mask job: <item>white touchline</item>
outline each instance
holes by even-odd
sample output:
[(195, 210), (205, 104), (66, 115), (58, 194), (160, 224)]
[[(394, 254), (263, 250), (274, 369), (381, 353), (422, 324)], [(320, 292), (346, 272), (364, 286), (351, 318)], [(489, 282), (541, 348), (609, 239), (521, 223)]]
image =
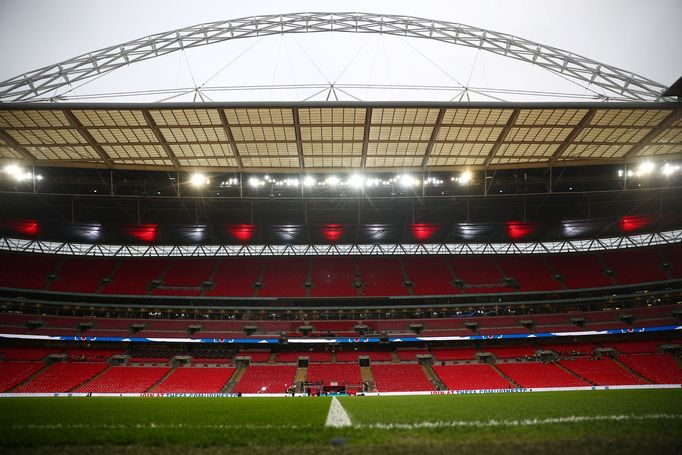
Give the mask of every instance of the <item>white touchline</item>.
[(351, 421), (349, 416), (346, 411), (336, 397), (333, 397), (330, 406), (328, 414), (326, 419), (325, 426), (330, 427), (347, 427), (351, 426)]
[(385, 423), (363, 424), (355, 425), (354, 428), (379, 429), (402, 429), (406, 430), (420, 428), (476, 427), (526, 426), (527, 426), (602, 421), (654, 420), (657, 419), (678, 420), (682, 419), (682, 415), (678, 414), (663, 414), (631, 415), (606, 415), (584, 416), (569, 416), (540, 419), (536, 418), (512, 420), (498, 420), (478, 421), (474, 420), (444, 421), (428, 421), (413, 423)]

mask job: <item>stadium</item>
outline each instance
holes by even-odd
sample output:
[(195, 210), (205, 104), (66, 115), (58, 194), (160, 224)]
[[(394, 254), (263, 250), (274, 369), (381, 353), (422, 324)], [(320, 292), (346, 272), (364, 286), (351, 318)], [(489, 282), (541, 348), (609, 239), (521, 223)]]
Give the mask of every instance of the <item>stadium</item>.
[[(478, 453), (675, 452), (682, 449), (682, 168), (682, 84), (678, 75), (661, 83), (629, 70), (515, 35), (435, 17), (357, 12), (298, 12), (234, 17), (163, 31), (116, 43), (6, 78), (0, 85), (0, 443), (5, 453), (221, 453)], [(376, 60), (398, 55), (391, 78), (374, 78)], [(304, 64), (324, 82), (293, 76)], [(467, 64), (437, 62), (444, 55), (473, 59)], [(533, 67), (530, 76), (517, 76), (523, 67)]]

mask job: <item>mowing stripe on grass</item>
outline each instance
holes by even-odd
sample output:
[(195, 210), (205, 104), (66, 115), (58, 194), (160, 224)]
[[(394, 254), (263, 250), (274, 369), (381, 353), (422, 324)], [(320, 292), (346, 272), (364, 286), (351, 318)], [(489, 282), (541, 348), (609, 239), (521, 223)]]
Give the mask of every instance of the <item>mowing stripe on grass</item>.
[(336, 397), (333, 397), (330, 406), (328, 414), (326, 419), (325, 426), (330, 427), (346, 427), (351, 426), (351, 421), (349, 416), (346, 411)]
[[(443, 421), (408, 423), (392, 423), (352, 424), (348, 415), (337, 399), (338, 408), (345, 417), (335, 417), (330, 420), (343, 424), (330, 424), (329, 416), (324, 426), (346, 427), (351, 426), (358, 429), (409, 430), (414, 429), (427, 428), (466, 427), (499, 427), (508, 426), (513, 427), (576, 423), (602, 421), (614, 421), (618, 422), (629, 421), (658, 420), (682, 420), (682, 414), (672, 414), (618, 415), (572, 416), (538, 419), (502, 420), (491, 420), (485, 421), (475, 420)], [(76, 429), (107, 430), (153, 429), (158, 430), (177, 430), (184, 429), (195, 430), (276, 429), (289, 429), (293, 430), (319, 428), (317, 425), (298, 425), (284, 424), (280, 425), (260, 424), (203, 424), (167, 423), (124, 424), (92, 424), (86, 423), (78, 424), (57, 423), (53, 424), (19, 424), (9, 425), (4, 428), (11, 430), (63, 430)]]
[(552, 418), (534, 419), (504, 420), (490, 420), (486, 421), (474, 420), (438, 421), (432, 422), (402, 423), (389, 423), (357, 424), (353, 428), (378, 429), (401, 429), (436, 428), (459, 427), (497, 427), (510, 426), (514, 427), (523, 426), (534, 426), (554, 424), (574, 423), (604, 421), (630, 421), (653, 420), (682, 420), (682, 414), (646, 414), (644, 415), (607, 415), (585, 416), (569, 416)]

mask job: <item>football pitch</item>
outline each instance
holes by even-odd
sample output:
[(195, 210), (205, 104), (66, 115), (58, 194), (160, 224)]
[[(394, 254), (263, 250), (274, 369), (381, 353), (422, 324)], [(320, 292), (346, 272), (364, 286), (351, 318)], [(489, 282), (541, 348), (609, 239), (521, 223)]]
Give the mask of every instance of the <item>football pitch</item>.
[(0, 449), (3, 453), (42, 454), (162, 454), (241, 454), (270, 453), (274, 454), (369, 453), (515, 454), (524, 453), (682, 453), (682, 390), (623, 390), (502, 394), (360, 397), (341, 397), (334, 401), (330, 397), (261, 398), (0, 398)]

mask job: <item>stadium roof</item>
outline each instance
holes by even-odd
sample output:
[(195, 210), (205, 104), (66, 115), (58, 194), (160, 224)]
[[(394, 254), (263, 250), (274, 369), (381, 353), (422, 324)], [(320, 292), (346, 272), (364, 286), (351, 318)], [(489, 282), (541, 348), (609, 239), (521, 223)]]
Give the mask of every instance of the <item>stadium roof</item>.
[(440, 103), (262, 103), (220, 104), (214, 103), (106, 105), (88, 104), (0, 104), (0, 159), (22, 161), (32, 165), (190, 171), (197, 170), (247, 172), (307, 172), (343, 170), (389, 171), (404, 170), (493, 169), (622, 163), (642, 158), (669, 158), (682, 156), (682, 108), (679, 103)]

